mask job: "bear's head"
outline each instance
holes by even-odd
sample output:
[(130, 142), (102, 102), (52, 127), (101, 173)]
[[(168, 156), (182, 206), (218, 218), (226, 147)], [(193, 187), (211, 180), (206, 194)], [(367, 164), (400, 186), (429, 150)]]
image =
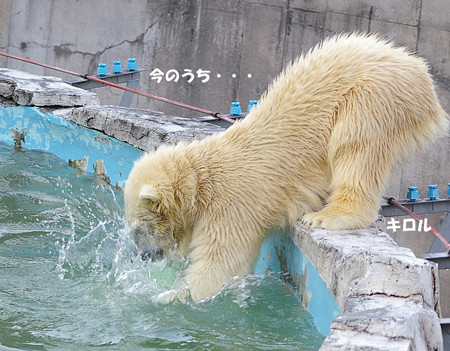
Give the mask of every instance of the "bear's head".
[(153, 154), (147, 154), (135, 162), (134, 166), (127, 179), (124, 190), (125, 208), (127, 220), (134, 240), (143, 258), (157, 259), (162, 257), (167, 251), (177, 248), (183, 251), (189, 239), (189, 217), (187, 213), (192, 206), (191, 202), (192, 194), (186, 181), (190, 176), (184, 176), (180, 168), (180, 163), (173, 160), (171, 149), (163, 149)]

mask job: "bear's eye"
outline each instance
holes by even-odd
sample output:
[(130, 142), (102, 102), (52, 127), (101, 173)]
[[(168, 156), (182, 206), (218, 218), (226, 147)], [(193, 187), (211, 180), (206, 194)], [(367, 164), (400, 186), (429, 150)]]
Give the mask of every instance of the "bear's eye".
[(160, 217), (165, 215), (163, 207), (158, 204), (150, 204), (152, 205), (147, 205), (146, 208), (151, 214), (155, 216)]
[(158, 211), (155, 209), (151, 207), (147, 207), (147, 209), (151, 214), (155, 215), (159, 215)]

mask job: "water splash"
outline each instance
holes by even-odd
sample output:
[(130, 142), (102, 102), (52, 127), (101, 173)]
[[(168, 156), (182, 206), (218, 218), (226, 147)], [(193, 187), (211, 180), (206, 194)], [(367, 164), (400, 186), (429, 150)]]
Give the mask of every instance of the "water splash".
[(0, 348), (52, 350), (59, 349), (91, 350), (95, 348), (110, 350), (152, 350), (167, 349), (226, 350), (234, 349), (271, 350), (317, 350), (324, 338), (314, 329), (311, 316), (299, 306), (291, 291), (276, 280), (263, 276), (251, 275), (233, 280), (214, 298), (199, 304), (193, 303), (189, 296), (166, 303), (186, 289), (182, 281), (183, 272), (190, 262), (173, 252), (160, 261), (142, 261), (136, 254), (136, 249), (125, 224), (122, 194), (89, 174), (78, 174), (63, 161), (48, 153), (28, 150), (14, 151), (13, 147), (0, 143), (0, 296)]

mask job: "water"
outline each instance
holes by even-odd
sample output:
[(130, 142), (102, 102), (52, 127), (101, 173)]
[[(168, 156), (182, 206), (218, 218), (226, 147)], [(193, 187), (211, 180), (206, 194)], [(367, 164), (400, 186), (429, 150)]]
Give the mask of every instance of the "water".
[(10, 145), (0, 142), (0, 350), (161, 350), (183, 349), (206, 350), (318, 350), (324, 338), (316, 331), (311, 317), (298, 303), (289, 288), (272, 278), (254, 275), (236, 281), (215, 299), (198, 305), (190, 301), (165, 304), (159, 301), (158, 296), (170, 289), (188, 264), (187, 260), (174, 254), (159, 262), (145, 262), (134, 256), (134, 247), (125, 229), (122, 194), (90, 174), (79, 174), (65, 162), (49, 153), (24, 149), (16, 152)]

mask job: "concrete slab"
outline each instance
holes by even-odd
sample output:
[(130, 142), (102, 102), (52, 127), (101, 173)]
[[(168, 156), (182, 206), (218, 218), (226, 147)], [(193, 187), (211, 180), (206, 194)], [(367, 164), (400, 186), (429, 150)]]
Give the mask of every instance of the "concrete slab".
[(442, 316), (446, 317), (450, 315), (450, 304), (448, 303), (450, 300), (450, 269), (446, 269), (448, 270), (440, 270), (439, 273), (439, 279), (441, 286), (448, 287), (444, 289), (440, 292), (442, 311)]
[(199, 122), (189, 118), (180, 117), (167, 115), (161, 112), (152, 111), (111, 106), (86, 106), (81, 108), (57, 110), (52, 113), (56, 115), (86, 127), (100, 131), (119, 140), (126, 142), (144, 151), (153, 151), (163, 143), (175, 144), (183, 140), (187, 142), (200, 139), (212, 134), (225, 130), (218, 126), (207, 123)]
[(450, 145), (450, 138), (446, 137), (430, 144), (427, 149), (412, 157), (407, 164), (404, 165), (395, 172), (394, 176), (390, 179), (386, 194), (397, 199), (405, 199), (407, 191), (409, 186), (417, 186), (422, 198), (426, 196), (429, 184), (437, 184), (440, 192), (445, 194), (448, 188), (450, 169), (450, 155), (448, 152)]
[[(244, 74), (241, 78), (241, 55), (245, 24), (244, 15), (244, 4), (238, 1), (211, 1), (201, 3), (201, 20), (198, 33), (198, 54), (195, 58), (195, 63), (191, 64), (193, 71), (200, 69), (210, 71), (210, 80), (204, 83), (196, 78), (188, 87), (189, 91), (185, 100), (195, 101), (196, 105), (210, 108), (223, 113), (228, 113), (231, 102), (238, 99), (239, 82), (244, 81)], [(224, 102), (217, 104), (213, 103), (223, 97), (228, 97)], [(211, 51), (207, 56), (203, 53), (207, 51)], [(256, 76), (255, 72), (245, 72), (250, 73)], [(258, 98), (252, 95), (252, 99)]]
[(345, 14), (329, 11), (326, 16), (325, 25), (325, 31), (326, 36), (331, 36), (338, 33), (359, 31), (361, 32), (370, 31), (370, 20), (364, 17), (355, 15)]
[[(0, 48), (4, 48), (6, 47), (8, 43), (9, 37), (7, 34), (9, 31), (10, 25), (10, 21), (11, 17), (10, 14), (12, 3), (11, 5), (12, 0), (6, 0), (8, 1), (4, 1), (0, 2)], [(6, 66), (6, 61), (8, 60), (4, 57), (3, 57), (1, 58), (0, 59), (0, 66)]]
[(291, 233), (292, 240), (298, 245), (318, 271), (332, 293), (343, 313), (334, 319), (331, 326), (331, 331), (320, 350), (443, 350), (438, 313), (440, 313), (437, 265), (415, 257), (411, 250), (398, 246), (388, 235), (375, 228), (356, 230), (329, 232), (322, 230), (306, 230), (297, 223)]
[(346, 313), (336, 317), (332, 324), (331, 331), (321, 348), (320, 351), (336, 350), (371, 350), (375, 351), (383, 350), (387, 351), (400, 350), (442, 350), (442, 337), (437, 316), (431, 311), (422, 309), (390, 307), (361, 312), (351, 313)]
[(401, 1), (377, 0), (373, 1), (365, 0), (348, 0), (346, 1), (328, 1), (327, 11), (328, 11), (359, 16), (370, 19), (380, 20), (413, 26), (418, 26), (421, 2), (420, 0), (407, 0)]
[[(113, 60), (125, 60), (129, 57), (136, 57), (138, 64), (149, 72), (156, 68), (166, 72), (173, 68), (182, 73), (186, 69), (211, 71), (211, 78), (206, 84), (196, 80), (189, 84), (185, 80), (157, 83), (147, 74), (141, 77), (140, 89), (157, 95), (175, 99), (223, 113), (227, 112), (231, 101), (237, 100), (244, 104), (255, 89), (262, 92), (278, 72), (267, 71), (266, 54), (249, 56), (249, 51), (242, 48), (253, 47), (254, 35), (246, 35), (253, 32), (258, 36), (258, 48), (273, 50), (272, 32), (279, 30), (285, 36), (280, 36), (280, 45), (284, 46), (281, 60), (282, 66), (301, 53), (303, 47), (308, 48), (324, 38), (315, 34), (321, 32), (322, 21), (309, 22), (307, 27), (295, 19), (296, 10), (309, 12), (311, 17), (327, 16), (325, 35), (351, 30), (367, 31), (371, 21), (383, 21), (371, 29), (398, 39), (401, 44), (414, 42), (418, 34), (398, 27), (399, 31), (391, 25), (383, 28), (383, 24), (392, 23), (423, 29), (430, 28), (450, 32), (446, 9), (448, 0), (421, 1), (417, 0), (350, 0), (340, 1), (318, 0), (255, 0), (209, 1), (195, 0), (176, 4), (172, 1), (147, 1), (131, 0), (126, 3), (133, 20), (119, 30), (115, 24), (122, 18), (123, 12), (120, 1), (108, 2), (104, 0), (82, 5), (76, 2), (70, 3), (3, 0), (0, 6), (0, 47), (11, 53), (85, 73), (94, 74), (98, 63), (105, 61), (110, 69)], [(171, 114), (194, 116), (189, 111), (142, 97), (136, 97), (132, 106), (164, 111)], [(40, 74), (54, 74), (43, 68), (0, 57), (0, 64)], [(123, 93), (110, 88), (104, 88), (97, 91), (103, 104), (118, 104)], [(105, 7), (109, 7), (108, 14), (100, 23), (95, 14), (103, 13)], [(261, 7), (260, 16), (247, 10), (257, 6)], [(248, 64), (241, 66), (243, 60), (254, 66), (256, 71), (248, 72)], [(281, 16), (273, 16), (274, 8), (283, 10)], [(435, 55), (431, 49), (424, 55), (428, 60)], [(450, 91), (442, 89), (443, 96), (449, 101)], [(247, 80), (247, 73), (252, 73), (252, 82)], [(256, 100), (260, 93), (250, 97)], [(267, 43), (260, 38), (268, 37)]]
[(302, 9), (293, 9), (289, 11), (291, 16), (287, 26), (287, 33), (285, 41), (284, 63), (286, 64), (295, 59), (303, 53), (307, 52), (319, 42), (324, 39), (326, 18), (326, 12), (322, 12), (310, 11)]
[(292, 9), (300, 9), (309, 11), (320, 12), (324, 12), (327, 10), (329, 1), (327, 0), (318, 0), (314, 1), (306, 0), (291, 0), (288, 6)]
[(370, 31), (376, 33), (383, 33), (383, 37), (388, 38), (393, 41), (400, 46), (406, 46), (412, 51), (417, 50), (417, 40), (419, 31), (417, 27), (409, 25), (399, 23), (395, 23), (384, 20), (380, 20), (372, 19), (370, 23)]
[[(247, 3), (244, 14), (245, 24), (244, 35), (240, 63), (240, 72), (241, 76), (237, 92), (242, 108), (246, 109), (249, 100), (258, 99), (266, 89), (268, 84), (276, 77), (283, 68), (283, 45), (285, 38), (285, 17), (283, 7), (266, 6), (254, 3)], [(247, 75), (252, 74), (251, 79)]]
[(80, 89), (76, 88), (64, 83), (61, 79), (54, 77), (39, 76), (19, 71), (4, 68), (0, 68), (0, 95), (6, 98), (13, 100), (16, 104), (25, 106), (52, 107), (58, 106), (69, 107), (97, 104), (98, 99), (96, 94)]
[(435, 0), (431, 1), (422, 1), (421, 20), (421, 26), (425, 27), (429, 27), (446, 31), (450, 31), (450, 23), (448, 20), (448, 14), (447, 10), (449, 4), (447, 0)]
[(418, 46), (418, 51), (427, 58), (432, 67), (432, 73), (438, 77), (437, 80), (441, 79), (440, 83), (447, 83), (445, 88), (450, 89), (449, 81), (450, 79), (450, 31), (444, 31), (439, 29), (429, 28), (421, 28)]

